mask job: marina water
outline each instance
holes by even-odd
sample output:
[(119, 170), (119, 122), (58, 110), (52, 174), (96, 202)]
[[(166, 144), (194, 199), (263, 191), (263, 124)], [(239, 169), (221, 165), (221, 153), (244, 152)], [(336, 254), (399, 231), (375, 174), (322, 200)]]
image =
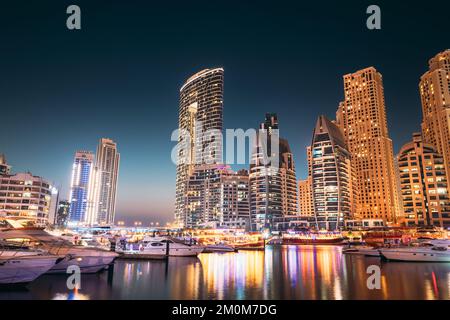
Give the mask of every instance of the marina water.
[[(0, 290), (0, 299), (288, 299), (311, 300), (334, 299), (450, 299), (450, 263), (419, 263), (383, 262), (378, 258), (341, 254), (342, 247), (338, 246), (267, 246), (265, 251), (241, 251), (237, 253), (220, 253), (200, 254), (198, 258), (172, 257), (167, 261), (116, 260), (113, 269), (99, 274), (81, 275), (81, 289), (75, 292), (67, 289), (66, 283), (68, 275), (43, 275), (25, 288)], [(369, 265), (377, 265), (381, 267), (381, 289), (368, 289), (366, 283), (369, 276), (366, 272)]]

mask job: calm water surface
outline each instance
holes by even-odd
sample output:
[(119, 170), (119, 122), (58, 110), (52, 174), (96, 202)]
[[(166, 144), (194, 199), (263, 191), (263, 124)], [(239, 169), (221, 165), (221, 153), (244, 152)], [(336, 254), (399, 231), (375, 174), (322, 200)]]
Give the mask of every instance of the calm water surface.
[[(41, 277), (24, 289), (10, 289), (0, 291), (0, 299), (450, 299), (450, 263), (419, 263), (383, 262), (376, 258), (342, 255), (340, 246), (283, 246), (281, 247), (267, 247), (265, 252), (257, 251), (242, 251), (238, 253), (212, 254), (202, 254), (197, 258), (170, 258), (168, 263), (161, 261), (148, 261), (120, 260), (116, 261), (113, 271), (92, 275), (82, 275), (81, 289), (76, 293), (71, 292), (66, 288), (66, 275), (47, 275)], [(382, 271), (381, 290), (369, 290), (366, 286), (366, 267), (373, 264), (379, 265)]]

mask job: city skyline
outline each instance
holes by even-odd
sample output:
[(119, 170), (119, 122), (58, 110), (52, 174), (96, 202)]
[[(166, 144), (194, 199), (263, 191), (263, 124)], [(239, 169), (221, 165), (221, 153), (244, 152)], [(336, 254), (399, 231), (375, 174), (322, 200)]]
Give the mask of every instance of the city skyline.
[[(99, 63), (97, 55), (102, 51), (94, 45), (94, 40), (105, 32), (101, 27), (102, 20), (97, 24), (86, 14), (86, 29), (94, 29), (94, 36), (65, 34), (65, 30), (53, 34), (62, 46), (57, 53), (62, 57), (49, 71), (49, 75), (41, 78), (46, 59), (55, 60), (45, 56), (54, 48), (58, 48), (58, 44), (49, 45), (43, 52), (36, 52), (37, 60), (20, 66), (18, 60), (12, 60), (15, 70), (5, 64), (5, 73), (10, 81), (2, 80), (3, 87), (11, 88), (2, 96), (3, 114), (10, 119), (0, 130), (2, 138), (0, 153), (4, 153), (14, 172), (30, 171), (55, 183), (67, 197), (73, 153), (80, 148), (94, 150), (97, 139), (107, 135), (119, 143), (123, 159), (119, 181), (117, 220), (123, 219), (164, 222), (173, 220), (175, 185), (175, 168), (170, 159), (170, 151), (176, 143), (170, 142), (170, 133), (177, 128), (178, 89), (189, 76), (205, 68), (224, 67), (226, 74), (224, 100), (224, 128), (256, 128), (262, 115), (267, 112), (276, 112), (283, 125), (280, 134), (288, 139), (296, 162), (297, 179), (306, 178), (306, 150), (316, 118), (321, 112), (332, 118), (339, 102), (343, 99), (342, 75), (373, 65), (383, 75), (389, 132), (394, 143), (394, 154), (398, 153), (402, 145), (410, 140), (411, 133), (419, 130), (422, 117), (418, 86), (420, 76), (426, 72), (428, 59), (446, 49), (441, 42), (422, 44), (423, 50), (412, 52), (416, 40), (409, 36), (398, 44), (392, 42), (395, 36), (387, 36), (388, 50), (382, 49), (383, 42), (371, 53), (351, 53), (330, 39), (324, 26), (308, 37), (323, 35), (330, 40), (327, 45), (317, 44), (317, 52), (323, 52), (326, 47), (337, 50), (331, 62), (320, 55), (316, 57), (300, 52), (301, 43), (289, 45), (289, 32), (278, 41), (272, 32), (264, 35), (282, 47), (292, 49), (283, 63), (280, 56), (263, 44), (267, 39), (242, 20), (236, 22), (243, 30), (257, 36), (260, 51), (244, 48), (241, 62), (236, 54), (214, 49), (233, 48), (236, 44), (229, 38), (236, 33), (230, 33), (221, 27), (219, 34), (228, 41), (202, 54), (198, 51), (190, 51), (188, 56), (178, 59), (173, 68), (166, 69), (170, 59), (156, 58), (161, 67), (147, 60), (156, 57), (149, 45), (141, 47), (148, 56), (139, 56), (136, 63), (123, 51), (109, 55), (109, 60)], [(51, 36), (45, 36), (47, 25), (34, 32), (29, 45), (17, 44), (9, 49), (33, 49), (37, 39), (43, 38), (44, 43), (50, 44)], [(79, 114), (70, 111), (89, 112), (89, 117), (80, 125), (86, 133), (80, 134), (67, 123), (67, 116), (81, 119)], [(77, 56), (71, 52), (72, 44), (88, 49), (93, 48), (93, 58), (84, 53), (71, 64), (71, 59)], [(47, 127), (40, 140), (30, 139), (30, 135), (36, 128), (32, 123)], [(56, 71), (58, 67), (75, 77), (57, 84), (63, 74)], [(93, 79), (87, 79), (82, 75), (97, 62)], [(364, 36), (377, 38), (362, 27), (354, 37)], [(101, 120), (106, 107), (112, 107), (106, 122)], [(113, 77), (104, 70), (113, 65), (117, 66)], [(131, 22), (123, 27), (127, 30), (138, 26)], [(120, 43), (127, 43), (122, 33), (118, 32)], [(19, 26), (16, 33), (31, 32)], [(53, 18), (48, 20), (51, 26), (60, 22)], [(304, 24), (300, 21), (295, 24), (297, 32)], [(131, 44), (135, 48), (142, 46), (135, 39)], [(124, 65), (120, 66), (120, 55), (125, 54)], [(114, 46), (112, 40), (104, 40), (103, 44)], [(134, 12), (135, 8), (125, 7), (127, 13)], [(143, 35), (150, 30), (143, 28), (138, 35)], [(119, 10), (123, 6), (115, 5), (111, 11)], [(258, 13), (254, 19), (260, 19), (264, 11)], [(22, 112), (34, 119), (22, 118)], [(95, 7), (86, 5), (86, 12)], [(352, 9), (352, 14), (364, 6)], [(46, 15), (41, 7), (37, 12)], [(268, 25), (277, 27), (278, 21)], [(277, 28), (288, 28), (284, 23)], [(214, 42), (207, 40), (204, 47)], [(99, 93), (90, 94), (91, 88)], [(237, 41), (244, 41), (244, 37), (240, 36)], [(270, 67), (266, 62), (272, 57)], [(165, 85), (159, 85), (153, 77)], [(102, 19), (109, 18), (105, 12)], [(194, 38), (189, 34), (185, 40)], [(13, 51), (5, 50), (7, 56)], [(58, 110), (63, 106), (66, 112)], [(157, 38), (157, 43), (165, 40)], [(26, 95), (20, 93), (22, 87)]]

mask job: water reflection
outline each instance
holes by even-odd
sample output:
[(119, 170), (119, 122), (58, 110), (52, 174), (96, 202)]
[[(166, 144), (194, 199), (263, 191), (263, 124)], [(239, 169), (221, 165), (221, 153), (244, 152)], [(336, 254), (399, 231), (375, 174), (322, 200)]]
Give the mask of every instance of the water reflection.
[[(50, 275), (41, 277), (24, 289), (9, 289), (0, 291), (0, 299), (300, 299), (450, 299), (450, 263), (383, 263), (377, 258), (342, 255), (340, 246), (284, 246), (282, 247), (267, 247), (265, 252), (259, 251), (242, 251), (237, 253), (215, 254), (203, 254), (196, 258), (170, 258), (168, 264), (164, 261), (144, 261), (122, 260), (116, 261), (113, 271), (90, 275), (82, 275), (80, 291), (74, 292), (67, 289), (66, 285), (67, 275)], [(367, 277), (366, 270), (368, 265), (380, 265), (382, 271), (381, 290), (369, 290), (366, 285)]]

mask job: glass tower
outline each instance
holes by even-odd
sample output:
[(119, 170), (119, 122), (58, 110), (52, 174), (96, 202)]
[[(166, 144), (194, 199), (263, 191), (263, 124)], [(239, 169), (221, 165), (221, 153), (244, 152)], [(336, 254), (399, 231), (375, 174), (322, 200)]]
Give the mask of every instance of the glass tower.
[(72, 172), (71, 185), (70, 198), (69, 221), (75, 223), (85, 223), (87, 218), (87, 212), (89, 196), (89, 190), (92, 176), (94, 156), (92, 152), (88, 151), (76, 151)]
[(189, 180), (189, 176), (193, 173), (197, 165), (210, 164), (217, 164), (221, 163), (222, 157), (222, 140), (214, 137), (205, 137), (206, 132), (213, 133), (222, 133), (223, 121), (222, 117), (223, 111), (223, 96), (224, 70), (221, 68), (206, 69), (199, 72), (190, 77), (183, 85), (180, 90), (179, 117), (179, 135), (177, 155), (176, 191), (175, 212), (175, 221), (181, 227), (187, 226), (188, 222), (194, 220), (187, 216), (186, 200), (187, 184)]

